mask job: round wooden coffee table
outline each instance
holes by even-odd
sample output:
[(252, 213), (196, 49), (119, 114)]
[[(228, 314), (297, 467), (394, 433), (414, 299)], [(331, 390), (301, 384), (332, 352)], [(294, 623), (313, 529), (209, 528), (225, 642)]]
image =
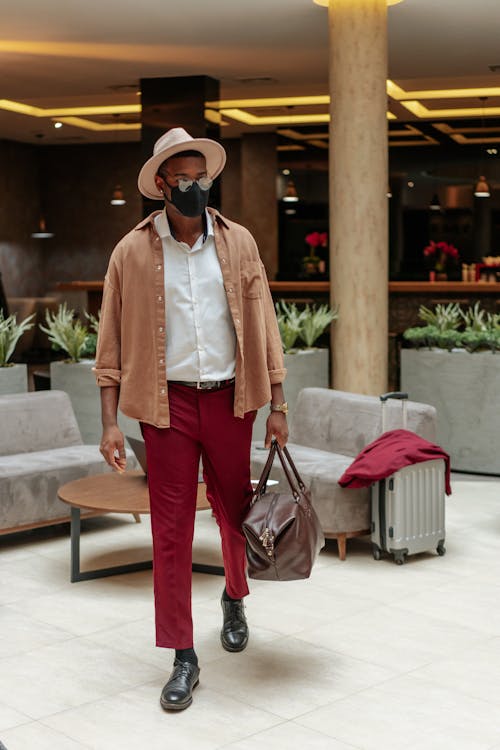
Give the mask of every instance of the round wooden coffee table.
[[(133, 514), (137, 521), (140, 521), (140, 514), (146, 514), (150, 512), (148, 487), (145, 474), (141, 471), (132, 471), (124, 473), (109, 472), (78, 479), (61, 486), (58, 491), (58, 498), (71, 506), (71, 582), (75, 582), (152, 568), (151, 560), (85, 571), (80, 570), (81, 511), (91, 511), (93, 516), (102, 513), (122, 513)], [(206, 496), (206, 485), (200, 481), (198, 485), (197, 510), (203, 510), (211, 508)], [(223, 567), (193, 563), (193, 571), (220, 575), (224, 575)]]

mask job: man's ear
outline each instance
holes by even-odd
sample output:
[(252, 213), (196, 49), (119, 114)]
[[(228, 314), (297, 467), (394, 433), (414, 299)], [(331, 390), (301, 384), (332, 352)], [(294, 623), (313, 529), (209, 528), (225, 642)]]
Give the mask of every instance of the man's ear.
[(155, 181), (156, 186), (159, 192), (164, 193), (163, 186), (163, 181), (157, 174), (154, 179)]

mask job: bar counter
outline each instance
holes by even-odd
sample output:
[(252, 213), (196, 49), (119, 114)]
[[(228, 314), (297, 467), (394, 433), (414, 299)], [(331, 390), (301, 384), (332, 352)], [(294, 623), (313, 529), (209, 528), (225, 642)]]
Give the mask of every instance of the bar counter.
[[(500, 290), (500, 283), (447, 281), (443, 282), (408, 281), (392, 281), (387, 284), (390, 301), (389, 330), (394, 333), (400, 333), (408, 327), (418, 323), (418, 309), (422, 304), (429, 306), (439, 303), (458, 302), (464, 306), (472, 305), (479, 300), (484, 308), (491, 312), (499, 312)], [(270, 287), (273, 297), (305, 302), (329, 301), (330, 281), (270, 281)], [(88, 311), (96, 316), (101, 304), (103, 281), (74, 281), (57, 283), (57, 289), (61, 291), (83, 291), (87, 292)]]

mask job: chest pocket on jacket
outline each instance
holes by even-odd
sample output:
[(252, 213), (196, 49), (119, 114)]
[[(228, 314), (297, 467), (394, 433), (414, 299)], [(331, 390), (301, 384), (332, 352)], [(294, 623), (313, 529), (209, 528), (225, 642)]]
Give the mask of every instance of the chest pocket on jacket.
[(257, 261), (241, 261), (241, 280), (242, 296), (246, 298), (258, 298), (262, 297), (262, 283), (260, 263)]

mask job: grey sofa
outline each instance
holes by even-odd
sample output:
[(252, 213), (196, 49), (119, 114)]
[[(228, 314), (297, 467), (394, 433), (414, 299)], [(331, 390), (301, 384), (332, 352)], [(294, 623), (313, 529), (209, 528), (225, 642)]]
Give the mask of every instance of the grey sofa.
[[(346, 540), (351, 537), (370, 533), (370, 488), (356, 489), (342, 489), (337, 482), (358, 453), (381, 434), (381, 406), (379, 398), (323, 388), (306, 388), (300, 392), (290, 428), (289, 451), (304, 482), (311, 490), (313, 504), (318, 514), (326, 537), (337, 539), (340, 559), (344, 560), (346, 555)], [(407, 402), (408, 428), (427, 440), (435, 441), (436, 427), (436, 412), (434, 407), (424, 404)], [(268, 452), (262, 449), (262, 442), (252, 444), (251, 465), (253, 477), (260, 477)], [(386, 429), (401, 428), (401, 402), (389, 401), (386, 406), (387, 416)], [(281, 466), (277, 457), (269, 477), (279, 481), (278, 489), (284, 489), (288, 486)]]
[[(42, 391), (32, 393), (16, 394), (0, 396), (0, 534), (8, 533), (70, 520), (70, 507), (58, 500), (57, 491), (62, 484), (89, 475), (111, 470), (102, 458), (97, 445), (84, 445), (79, 430), (68, 395), (61, 391)], [(137, 462), (131, 453), (127, 452), (128, 468), (137, 468)]]

